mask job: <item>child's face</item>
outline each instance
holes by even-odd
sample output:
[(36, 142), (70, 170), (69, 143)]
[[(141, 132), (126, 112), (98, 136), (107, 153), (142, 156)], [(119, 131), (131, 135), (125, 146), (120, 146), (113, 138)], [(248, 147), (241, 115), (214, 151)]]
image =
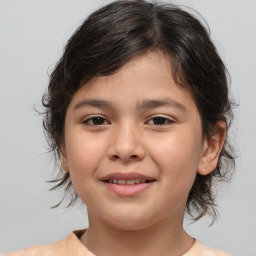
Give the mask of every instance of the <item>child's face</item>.
[[(176, 85), (172, 76), (170, 60), (162, 55), (151, 53), (133, 59), (113, 75), (95, 78), (87, 83), (75, 93), (67, 110), (65, 125), (65, 143), (63, 153), (62, 166), (64, 170), (69, 170), (73, 185), (77, 193), (87, 206), (89, 217), (95, 221), (104, 222), (116, 227), (124, 229), (138, 229), (171, 219), (179, 223), (182, 221), (188, 194), (194, 181), (197, 171), (202, 167), (207, 141), (203, 139), (200, 116), (194, 101), (190, 94)], [(127, 182), (135, 185), (112, 184), (114, 178), (120, 183)], [(146, 178), (148, 182), (142, 181)]]

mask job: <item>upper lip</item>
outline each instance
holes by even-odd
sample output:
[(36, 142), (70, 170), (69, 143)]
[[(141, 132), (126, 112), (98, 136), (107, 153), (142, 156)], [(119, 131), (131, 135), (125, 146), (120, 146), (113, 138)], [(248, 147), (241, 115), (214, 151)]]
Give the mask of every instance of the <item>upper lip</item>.
[(115, 172), (102, 177), (102, 178), (99, 179), (102, 181), (104, 181), (116, 179), (118, 180), (119, 179), (128, 180), (143, 179), (148, 181), (152, 181), (156, 179), (153, 178), (139, 173), (134, 172), (124, 173), (119, 172)]

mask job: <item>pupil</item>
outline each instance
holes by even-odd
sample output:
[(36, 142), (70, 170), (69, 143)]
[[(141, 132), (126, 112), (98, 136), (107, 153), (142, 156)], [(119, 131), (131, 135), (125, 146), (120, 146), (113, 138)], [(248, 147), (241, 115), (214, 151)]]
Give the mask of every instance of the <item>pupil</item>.
[(153, 121), (155, 125), (161, 125), (165, 124), (165, 118), (161, 117), (156, 117), (158, 118), (154, 118)]
[(96, 125), (100, 125), (104, 123), (104, 119), (100, 117), (97, 117), (93, 118), (93, 124)]

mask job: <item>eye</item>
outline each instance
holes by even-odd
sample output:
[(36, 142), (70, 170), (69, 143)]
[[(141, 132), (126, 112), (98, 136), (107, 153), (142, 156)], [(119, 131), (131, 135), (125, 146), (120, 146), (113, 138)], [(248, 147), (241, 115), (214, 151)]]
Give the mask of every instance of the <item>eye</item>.
[(164, 125), (168, 125), (174, 123), (173, 121), (165, 117), (159, 116), (158, 116), (151, 118), (147, 123), (147, 124), (159, 126)]
[(104, 117), (98, 116), (93, 116), (95, 117), (91, 117), (83, 121), (84, 124), (93, 126), (97, 126), (106, 125), (110, 124), (109, 121), (107, 121)]

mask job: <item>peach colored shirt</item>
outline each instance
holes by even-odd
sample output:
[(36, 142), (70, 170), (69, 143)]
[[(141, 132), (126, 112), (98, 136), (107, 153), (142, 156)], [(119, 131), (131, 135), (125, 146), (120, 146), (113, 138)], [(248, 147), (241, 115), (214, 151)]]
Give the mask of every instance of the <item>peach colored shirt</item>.
[[(26, 249), (15, 251), (2, 256), (96, 256), (91, 252), (80, 242), (79, 238), (83, 234), (84, 230), (79, 231), (75, 231), (70, 234), (67, 238), (63, 239), (56, 243), (43, 245), (39, 246), (33, 246)], [(190, 250), (182, 256), (231, 256), (228, 254), (223, 252), (216, 249), (210, 248), (201, 244), (197, 239), (194, 244)]]

